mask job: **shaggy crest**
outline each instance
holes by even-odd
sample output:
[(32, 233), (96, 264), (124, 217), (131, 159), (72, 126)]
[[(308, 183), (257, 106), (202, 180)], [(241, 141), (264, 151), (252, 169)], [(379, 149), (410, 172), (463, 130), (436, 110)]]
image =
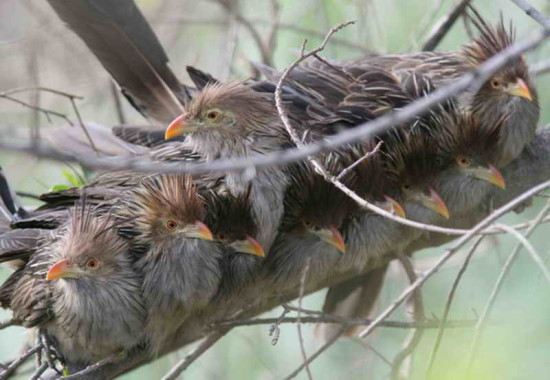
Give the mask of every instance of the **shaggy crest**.
[(151, 231), (160, 224), (163, 219), (168, 218), (174, 219), (184, 223), (191, 223), (202, 218), (204, 211), (204, 207), (191, 176), (180, 174), (175, 175), (160, 175), (147, 178), (138, 186), (134, 189), (130, 203), (128, 212), (130, 216), (136, 216), (135, 222), (139, 231), (146, 235), (150, 235)]

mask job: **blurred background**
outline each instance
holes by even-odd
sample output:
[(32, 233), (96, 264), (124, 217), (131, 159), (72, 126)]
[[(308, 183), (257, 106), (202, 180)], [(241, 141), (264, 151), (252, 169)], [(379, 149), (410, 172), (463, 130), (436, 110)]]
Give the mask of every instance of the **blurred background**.
[[(115, 90), (107, 73), (79, 39), (67, 29), (44, 1), (0, 0), (0, 127), (12, 135), (29, 136), (32, 125), (42, 130), (66, 124), (66, 120), (26, 108), (3, 97), (2, 92), (21, 87), (48, 87), (84, 97), (76, 102), (84, 120), (110, 126), (121, 122), (142, 123), (146, 122)], [(456, 2), (451, 0), (279, 0), (278, 5), (278, 25), (273, 41), (273, 65), (282, 70), (296, 58), (305, 37), (310, 48), (316, 46), (333, 25), (355, 19), (356, 24), (338, 32), (321, 55), (335, 60), (356, 57), (371, 51), (383, 53), (418, 50), (436, 23)], [(263, 60), (255, 38), (260, 37), (267, 46), (277, 12), (274, 2), (266, 0), (241, 0), (234, 3), (245, 22), (235, 13), (230, 13), (215, 0), (136, 0), (138, 5), (158, 35), (170, 58), (172, 67), (181, 80), (189, 84), (184, 66), (194, 65), (221, 79), (250, 77), (253, 73), (248, 62)], [(533, 262), (523, 253), (515, 264), (498, 298), (476, 360), (472, 379), (550, 379), (548, 360), (550, 353), (550, 290)], [(187, 370), (185, 377), (195, 379), (282, 379), (302, 362), (295, 325), (282, 325), (277, 344), (273, 345), (267, 325), (235, 329)], [(391, 362), (408, 332), (404, 330), (380, 328), (366, 340), (344, 340), (337, 343), (310, 366), (315, 379), (388, 379)], [(485, 239), (459, 285), (449, 319), (475, 319), (483, 310), (503, 263), (517, 242), (505, 235)], [(0, 164), (17, 190), (34, 194), (42, 193), (56, 186), (70, 185), (79, 168), (26, 155), (0, 152)], [(449, 380), (460, 379), (469, 352), (473, 328), (447, 329), (435, 368), (434, 379)], [(434, 276), (422, 289), (429, 317), (440, 317), (451, 285), (463, 260), (463, 254)], [(508, 0), (479, 0), (472, 2), (489, 21), (496, 22), (501, 14), (516, 25), (518, 40), (526, 37), (539, 26)], [(43, 92), (32, 91), (14, 95), (25, 102), (61, 113), (76, 123), (76, 117), (67, 98)], [(186, 350), (181, 351), (121, 377), (125, 379), (160, 379)], [(25, 340), (24, 329), (10, 328), (0, 332), (0, 364), (12, 359)], [(426, 332), (414, 355), (413, 378), (422, 380), (436, 330)], [(378, 307), (387, 306), (407, 284), (397, 265), (390, 272)], [(535, 78), (542, 109), (541, 127), (550, 122), (550, 75)], [(437, 50), (455, 49), (468, 40), (463, 23), (458, 21)], [(529, 240), (545, 259), (550, 255), (549, 225), (541, 225)], [(509, 214), (502, 222), (513, 224), (531, 220), (546, 200), (537, 197), (532, 206), (521, 214)], [(416, 264), (425, 271), (444, 250), (438, 247), (415, 255)], [(324, 343), (315, 337), (313, 325), (303, 325), (306, 351), (311, 354)], [(550, 59), (550, 42), (526, 56), (530, 65)], [(320, 309), (325, 290), (304, 298), (304, 308)], [(532, 5), (549, 14), (550, 0), (530, 0)], [(10, 274), (9, 268), (0, 267), (0, 282)], [(405, 320), (404, 311), (399, 311), (391, 319)], [(9, 313), (0, 310), (0, 321), (9, 318)], [(39, 204), (31, 198), (25, 198), (26, 205)], [(282, 310), (274, 310), (269, 315), (278, 316)], [(303, 371), (297, 379), (307, 378)], [(19, 377), (28, 378), (30, 372)]]

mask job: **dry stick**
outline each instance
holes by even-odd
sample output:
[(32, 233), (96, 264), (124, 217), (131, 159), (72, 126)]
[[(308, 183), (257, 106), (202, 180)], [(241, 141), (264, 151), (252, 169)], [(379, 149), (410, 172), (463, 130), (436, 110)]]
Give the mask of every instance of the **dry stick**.
[(229, 332), (231, 328), (221, 329), (212, 333), (208, 336), (205, 339), (200, 345), (173, 367), (161, 380), (174, 380), (186, 369), (205, 352), (212, 346), (220, 339)]
[(61, 377), (60, 380), (75, 380), (95, 371), (104, 366), (110, 364), (115, 363), (123, 359), (120, 353), (116, 353), (109, 356), (89, 366), (82, 370), (70, 375)]
[(439, 21), (434, 29), (430, 34), (430, 36), (426, 42), (422, 47), (422, 51), (432, 51), (436, 48), (447, 33), (467, 7), (471, 0), (461, 0), (453, 9), (453, 10), (440, 21)]
[(306, 279), (310, 266), (311, 261), (311, 257), (309, 257), (305, 266), (304, 265), (303, 273), (300, 280), (300, 289), (299, 296), (298, 305), (297, 326), (298, 335), (300, 346), (301, 353), (303, 358), (303, 363), (305, 363), (305, 367), (307, 375), (309, 380), (313, 380), (312, 374), (308, 364), (306, 364), (308, 360), (302, 333), (301, 315), (302, 309), (302, 301), (304, 293)]
[(42, 374), (45, 372), (48, 367), (48, 363), (44, 362), (38, 367), (31, 377), (30, 380), (39, 380)]
[(91, 136), (88, 131), (88, 130), (83, 121), (76, 105), (75, 99), (71, 97), (70, 99), (69, 97), (74, 112), (75, 112), (78, 121), (81, 128), (85, 134), (88, 141), (93, 150), (95, 151), (98, 156), (99, 152)]
[(550, 28), (550, 18), (539, 11), (531, 5), (525, 0), (510, 0), (514, 3), (520, 8), (529, 16), (535, 20), (541, 25), (546, 28)]
[[(411, 333), (410, 337), (406, 339), (404, 347), (395, 357), (393, 363), (391, 373), (391, 379), (400, 379), (400, 369), (404, 362), (408, 360), (408, 376), (409, 378), (412, 367), (410, 362), (412, 359), (412, 354), (414, 350), (419, 344), (424, 332), (424, 329), (414, 329)], [(423, 322), (425, 319), (425, 314), (424, 305), (420, 289), (418, 289), (412, 294), (413, 308), (413, 320), (416, 322)], [(405, 271), (409, 281), (412, 285), (417, 278), (413, 265), (409, 257), (400, 252), (396, 252), (397, 257)]]
[(268, 51), (266, 46), (263, 41), (258, 31), (252, 23), (239, 12), (234, 9), (231, 5), (229, 1), (225, 0), (213, 0), (222, 6), (226, 11), (234, 16), (236, 20), (240, 23), (248, 30), (257, 46), (262, 58), (261, 57), (262, 63), (272, 67), (272, 52)]
[[(499, 292), (502, 287), (505, 278), (509, 272), (519, 253), (523, 244), (518, 243), (507, 259), (495, 284), (485, 308), (480, 317), (476, 326), (468, 359), (466, 369), (466, 373), (469, 374), (472, 368), (475, 355), (477, 351), (478, 345), (484, 331), (485, 322), (489, 315), (489, 314), (493, 307)], [(530, 227), (526, 231), (524, 235), (525, 239), (529, 237), (539, 224), (539, 223), (550, 210), (550, 201), (545, 206), (537, 216)]]
[(119, 123), (122, 124), (126, 123), (126, 118), (123, 110), (118, 88), (114, 80), (110, 79), (109, 81), (109, 85), (111, 92), (111, 94), (114, 100), (115, 105), (115, 109), (117, 117)]
[[(496, 227), (501, 228), (509, 234), (515, 237), (525, 248), (531, 257), (531, 258), (539, 268), (547, 281), (550, 285), (550, 272), (546, 266), (544, 261), (530, 242), (526, 238), (526, 237), (515, 230), (509, 226), (501, 224), (497, 224)], [(539, 223), (536, 224), (539, 225)]]
[[(27, 103), (19, 99), (11, 97), (10, 95), (4, 95), (0, 94), (0, 98), (3, 98), (19, 104), (29, 109), (38, 111), (44, 113), (47, 119), (51, 121), (50, 116), (55, 116), (63, 119), (72, 126), (74, 126), (74, 124), (65, 114), (55, 111), (36, 106)], [(35, 146), (32, 142), (29, 149), (32, 153), (32, 147)]]
[(446, 302), (435, 342), (429, 357), (426, 373), (426, 379), (430, 379), (437, 354), (442, 341), (445, 330), (448, 326), (448, 317), (452, 303), (460, 281), (467, 268), (474, 253), (485, 236), (480, 236), (474, 243), (468, 252), (463, 264), (460, 269), (453, 283)]
[(546, 73), (550, 72), (550, 59), (549, 61), (545, 61), (539, 62), (531, 66), (530, 70), (530, 74), (533, 75), (537, 76), (546, 74)]
[(15, 320), (13, 319), (8, 319), (10, 320), (0, 321), (0, 330), (4, 329), (5, 328), (9, 327), (15, 324)]
[(0, 373), (0, 380), (4, 380), (9, 378), (19, 366), (20, 366), (33, 355), (38, 352), (41, 348), (40, 343), (31, 348), (16, 359), (5, 368), (3, 372)]
[[(229, 326), (233, 327), (276, 324), (298, 323), (299, 319), (302, 323), (316, 323), (341, 324), (345, 326), (360, 325), (369, 325), (374, 321), (371, 319), (358, 319), (346, 318), (329, 314), (318, 316), (300, 317), (300, 319), (296, 317), (262, 318), (231, 320), (218, 322), (212, 325), (215, 327), (222, 327)], [(381, 322), (380, 327), (399, 329), (436, 329), (441, 326), (440, 321), (411, 322), (403, 321), (389, 321)], [(477, 320), (463, 320), (449, 321), (445, 327), (452, 328), (466, 328), (474, 326), (477, 322)]]
[(441, 268), (444, 263), (452, 257), (454, 253), (474, 237), (479, 232), (526, 200), (539, 192), (544, 190), (550, 186), (550, 181), (547, 181), (534, 187), (520, 195), (496, 210), (490, 215), (475, 226), (466, 234), (461, 237), (452, 245), (432, 268), (424, 273), (424, 275), (419, 277), (415, 282), (401, 293), (392, 304), (373, 321), (373, 323), (363, 330), (358, 336), (363, 338), (369, 335), (377, 326), (397, 309), (415, 290), (421, 286), (434, 274)]
[(8, 95), (12, 95), (17, 93), (31, 91), (38, 91), (47, 92), (61, 96), (69, 98), (80, 99), (84, 99), (84, 97), (66, 92), (46, 87), (21, 87), (23, 88), (18, 88), (0, 92), (0, 96)]
[[(411, 34), (411, 41), (408, 49), (405, 50), (412, 51), (416, 50), (419, 44), (421, 38), (425, 35), (429, 28), (431, 24), (435, 21), (437, 14), (441, 8), (443, 4), (443, 0), (437, 0), (433, 7), (426, 15), (421, 18), (419, 22), (419, 26), (414, 34)], [(443, 21), (441, 21), (435, 24), (437, 25)]]
[(142, 172), (175, 173), (199, 174), (213, 172), (231, 172), (247, 170), (252, 167), (280, 166), (284, 164), (301, 160), (309, 156), (334, 150), (346, 144), (359, 141), (381, 133), (395, 125), (406, 122), (426, 112), (432, 107), (449, 98), (467, 90), (472, 86), (481, 84), (494, 73), (503, 67), (509, 62), (522, 54), (539, 46), (550, 34), (550, 27), (540, 31), (530, 39), (517, 42), (494, 56), (474, 71), (465, 74), (458, 78), (450, 84), (442, 87), (398, 110), (339, 133), (324, 140), (303, 147), (265, 154), (256, 154), (245, 157), (228, 159), (220, 159), (201, 164), (193, 163), (165, 163), (136, 160), (131, 157), (124, 159), (116, 159), (89, 157), (77, 157), (59, 152), (53, 149), (42, 146), (34, 147), (16, 140), (7, 142), (5, 138), (0, 141), (0, 149), (32, 153), (36, 156), (65, 161), (78, 162), (85, 166), (96, 169), (115, 170), (130, 170)]
[(358, 165), (366, 159), (377, 153), (384, 141), (380, 141), (374, 148), (374, 149), (368, 152), (363, 156), (347, 167), (342, 170), (335, 178), (339, 181), (343, 178), (352, 170)]

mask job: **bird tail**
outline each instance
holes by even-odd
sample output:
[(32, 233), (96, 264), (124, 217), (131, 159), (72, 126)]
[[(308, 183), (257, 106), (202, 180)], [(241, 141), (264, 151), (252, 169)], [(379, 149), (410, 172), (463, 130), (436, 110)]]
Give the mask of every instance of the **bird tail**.
[(183, 106), (189, 99), (188, 88), (180, 83), (168, 64), (168, 58), (163, 48), (148, 22), (132, 0), (81, 0), (77, 1), (55, 0), (48, 0), (56, 13), (85, 43), (118, 85), (123, 94), (136, 109), (146, 117), (154, 119), (163, 124), (167, 124), (182, 113)]
[[(323, 308), (324, 313), (351, 319), (364, 318), (368, 318), (371, 313), (382, 290), (385, 276), (388, 269), (388, 264), (361, 275), (355, 277), (330, 288), (326, 296)], [(315, 327), (315, 334), (326, 341), (330, 340), (340, 333), (342, 326), (341, 324), (320, 324)], [(354, 337), (364, 326), (362, 325), (355, 325), (346, 329), (344, 333), (344, 337)]]

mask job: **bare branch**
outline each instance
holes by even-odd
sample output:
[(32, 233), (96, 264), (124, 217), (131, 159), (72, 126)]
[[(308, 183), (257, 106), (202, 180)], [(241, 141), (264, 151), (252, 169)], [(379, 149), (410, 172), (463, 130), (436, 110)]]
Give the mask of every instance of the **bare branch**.
[[(519, 242), (508, 257), (495, 284), (485, 308), (482, 313), (477, 323), (466, 367), (466, 372), (468, 375), (471, 371), (477, 350), (479, 342), (481, 339), (484, 329), (486, 321), (490, 313), (506, 277), (509, 272), (519, 253), (523, 244)], [(530, 227), (526, 231), (524, 235), (525, 238), (529, 237), (539, 224), (539, 223), (550, 210), (550, 202), (549, 201), (537, 216)]]
[(510, 0), (513, 2), (520, 8), (529, 16), (539, 23), (542, 26), (546, 28), (550, 28), (550, 18), (542, 13), (536, 9), (525, 0)]
[(177, 379), (180, 374), (186, 369), (213, 345), (230, 331), (232, 327), (228, 327), (230, 328), (221, 329), (212, 333), (194, 350), (189, 354), (175, 366), (171, 369), (169, 373), (162, 378), (162, 380), (173, 380)]
[(428, 364), (426, 372), (426, 377), (427, 379), (431, 378), (431, 375), (435, 361), (446, 327), (447, 327), (448, 317), (452, 303), (460, 281), (468, 266), (473, 255), (481, 242), (484, 238), (484, 236), (480, 236), (474, 243), (470, 249), (454, 281), (448, 296), (440, 323), (440, 325), (436, 339), (428, 360)]
[(0, 380), (4, 380), (9, 378), (16, 370), (19, 367), (33, 355), (38, 352), (41, 348), (41, 344), (38, 344), (28, 350), (21, 355), (15, 360), (6, 367), (0, 374)]
[(301, 353), (302, 353), (303, 360), (308, 378), (309, 380), (313, 380), (312, 374), (308, 364), (308, 360), (302, 333), (301, 317), (302, 307), (302, 303), (304, 292), (307, 275), (310, 267), (311, 257), (309, 257), (307, 262), (303, 269), (303, 273), (300, 280), (300, 293), (298, 302), (298, 306), (297, 327)]
[(461, 0), (452, 10), (449, 14), (445, 16), (439, 21), (434, 29), (430, 34), (430, 36), (426, 42), (422, 47), (422, 51), (433, 51), (439, 44), (460, 16), (465, 10), (471, 0)]

